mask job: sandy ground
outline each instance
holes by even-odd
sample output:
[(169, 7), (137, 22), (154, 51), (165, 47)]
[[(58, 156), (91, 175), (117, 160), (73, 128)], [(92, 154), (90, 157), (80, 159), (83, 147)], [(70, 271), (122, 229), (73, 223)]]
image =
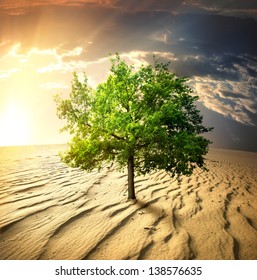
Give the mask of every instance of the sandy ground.
[(127, 201), (127, 174), (116, 172), (114, 168), (106, 168), (100, 172), (85, 173), (76, 169), (72, 170), (60, 164), (46, 167), (43, 173), (29, 169), (23, 170), (20, 179), (12, 180), (14, 170), (6, 171), (0, 186), (0, 259), (222, 259), (257, 259), (257, 154), (224, 150), (211, 150), (207, 158), (208, 173), (196, 169), (192, 177), (182, 177), (178, 182), (162, 171), (145, 176), (139, 176), (135, 178), (137, 198), (137, 202)]

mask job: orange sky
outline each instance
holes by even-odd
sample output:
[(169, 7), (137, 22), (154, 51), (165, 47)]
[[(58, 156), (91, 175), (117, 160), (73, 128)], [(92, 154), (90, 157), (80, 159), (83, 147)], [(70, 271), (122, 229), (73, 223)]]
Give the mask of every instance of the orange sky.
[(202, 0), (171, 1), (167, 0), (107, 0), (103, 1), (97, 0), (33, 0), (1, 0), (0, 6), (0, 146), (11, 145), (66, 143), (68, 135), (58, 133), (63, 124), (56, 116), (56, 107), (52, 96), (57, 93), (62, 93), (67, 97), (71, 86), (72, 72), (76, 71), (81, 77), (85, 71), (89, 79), (90, 84), (94, 86), (107, 76), (110, 64), (109, 54), (118, 52), (128, 61), (137, 65), (151, 62), (153, 53), (165, 61), (171, 61), (171, 70), (181, 75), (189, 77), (191, 85), (200, 97), (199, 107), (203, 112), (206, 125), (216, 127), (210, 136), (217, 147), (256, 150), (257, 132), (256, 78), (257, 72), (256, 60), (257, 41), (253, 34), (257, 33), (257, 23), (256, 19), (257, 5), (254, 1), (220, 1)]
[[(22, 145), (27, 144), (62, 143), (67, 141), (68, 135), (58, 133), (63, 123), (56, 117), (56, 108), (53, 99), (53, 95), (57, 93), (62, 93), (68, 95), (70, 88), (72, 77), (72, 72), (77, 71), (82, 78), (83, 75), (82, 71), (87, 72), (90, 84), (94, 86), (107, 75), (110, 62), (108, 56), (98, 60), (90, 61), (86, 61), (81, 58), (82, 53), (86, 52), (86, 48), (92, 44), (90, 41), (81, 46), (74, 47), (73, 49), (67, 50), (62, 49), (62, 45), (51, 48), (27, 47), (24, 50), (21, 42), (13, 43), (7, 41), (2, 43), (0, 49), (5, 50), (5, 54), (1, 57), (0, 84), (0, 129), (2, 136), (0, 140), (0, 145)], [(138, 59), (139, 53), (122, 54), (124, 57), (128, 56), (130, 61), (136, 64), (142, 61)]]
[[(81, 56), (92, 43), (90, 39), (84, 38), (81, 45), (77, 42), (71, 44), (67, 41), (71, 40), (73, 30), (69, 30), (69, 25), (63, 17), (55, 18), (56, 11), (51, 10), (52, 4), (65, 5), (70, 6), (70, 1), (1, 1), (0, 5), (1, 23), (3, 21), (0, 46), (0, 129), (1, 133), (0, 142), (0, 146), (7, 145), (41, 144), (48, 143), (63, 143), (67, 141), (67, 135), (59, 134), (59, 130), (62, 124), (56, 116), (56, 110), (52, 95), (61, 92), (68, 93), (69, 91), (73, 71), (79, 71), (88, 67), (91, 63), (85, 61)], [(74, 6), (84, 3), (96, 2), (94, 1), (74, 1)], [(95, 29), (92, 34), (96, 33)]]

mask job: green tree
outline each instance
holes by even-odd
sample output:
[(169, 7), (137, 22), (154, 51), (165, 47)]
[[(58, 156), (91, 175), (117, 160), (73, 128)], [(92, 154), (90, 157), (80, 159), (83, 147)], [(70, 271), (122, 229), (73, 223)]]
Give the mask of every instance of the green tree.
[(202, 116), (194, 103), (198, 98), (187, 84), (187, 78), (179, 77), (168, 70), (169, 63), (160, 63), (154, 59), (154, 65), (141, 66), (137, 71), (133, 66), (127, 65), (118, 54), (111, 61), (110, 73), (105, 82), (98, 85), (96, 89), (92, 89), (88, 84), (86, 76), (84, 81), (80, 82), (76, 73), (74, 73), (72, 88), (69, 99), (62, 99), (60, 95), (54, 96), (57, 104), (57, 114), (60, 119), (65, 119), (68, 123), (62, 130), (67, 130), (74, 136), (68, 149), (61, 157), (63, 161), (73, 167), (78, 167), (89, 171), (97, 167), (100, 168), (104, 162), (117, 162), (120, 168), (128, 167), (128, 199), (135, 199), (134, 178), (135, 171), (139, 174), (146, 174), (153, 170), (164, 170), (173, 175), (190, 175), (197, 166), (205, 170), (204, 156), (208, 151), (209, 140), (203, 137), (202, 133), (212, 130), (202, 125)]

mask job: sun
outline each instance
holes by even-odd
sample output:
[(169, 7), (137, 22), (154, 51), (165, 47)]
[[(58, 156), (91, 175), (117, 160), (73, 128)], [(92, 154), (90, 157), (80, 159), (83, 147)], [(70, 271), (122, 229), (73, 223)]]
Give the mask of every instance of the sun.
[(29, 120), (25, 110), (23, 110), (21, 106), (17, 106), (19, 105), (11, 102), (6, 108), (2, 115), (1, 113), (0, 116), (0, 130), (1, 134), (0, 141), (0, 146), (5, 146), (24, 145), (28, 144), (30, 131), (29, 122)]

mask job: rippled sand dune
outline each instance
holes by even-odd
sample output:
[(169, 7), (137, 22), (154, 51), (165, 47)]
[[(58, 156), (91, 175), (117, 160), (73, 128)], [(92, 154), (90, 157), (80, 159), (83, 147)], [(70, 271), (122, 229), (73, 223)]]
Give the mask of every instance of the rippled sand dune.
[(196, 169), (192, 177), (183, 177), (177, 182), (164, 172), (153, 173), (149, 175), (136, 177), (137, 202), (127, 201), (127, 172), (119, 173), (112, 167), (103, 169), (100, 173), (96, 171), (89, 173), (66, 167), (57, 160), (57, 156), (46, 158), (37, 157), (27, 160), (22, 164), (2, 167), (0, 179), (0, 259), (257, 259), (257, 154), (213, 149), (207, 156), (208, 173)]

